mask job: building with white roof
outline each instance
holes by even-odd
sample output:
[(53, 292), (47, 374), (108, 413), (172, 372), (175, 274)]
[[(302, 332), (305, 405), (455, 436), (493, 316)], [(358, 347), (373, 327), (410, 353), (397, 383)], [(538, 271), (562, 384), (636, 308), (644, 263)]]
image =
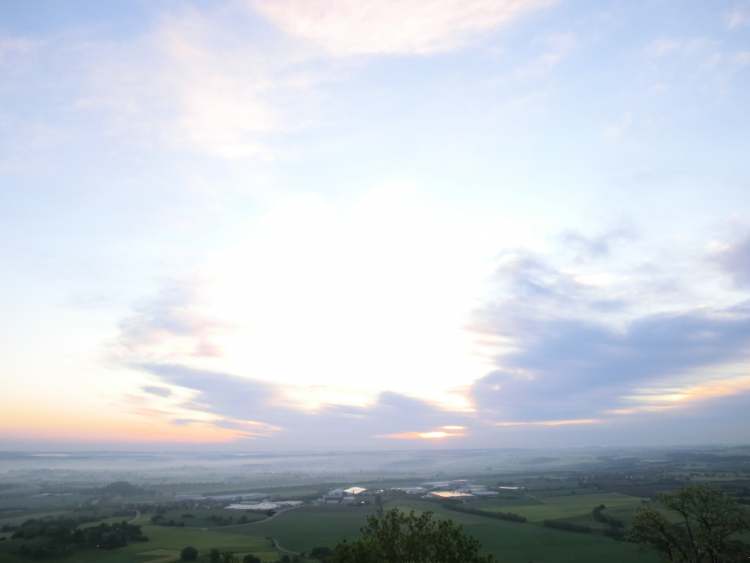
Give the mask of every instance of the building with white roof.
[(367, 491), (367, 489), (361, 487), (353, 486), (342, 491), (348, 495), (352, 495), (355, 496), (363, 493)]

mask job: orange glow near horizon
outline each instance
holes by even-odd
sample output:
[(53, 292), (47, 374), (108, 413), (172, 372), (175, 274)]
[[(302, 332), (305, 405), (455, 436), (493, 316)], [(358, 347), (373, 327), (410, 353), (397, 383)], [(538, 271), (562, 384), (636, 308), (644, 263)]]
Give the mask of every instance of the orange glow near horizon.
[[(245, 439), (272, 436), (283, 428), (252, 420), (232, 420), (196, 412), (169, 410), (174, 405), (160, 404), (153, 402), (132, 401), (119, 404), (110, 404), (96, 412), (81, 410), (74, 413), (71, 405), (40, 401), (35, 412), (20, 404), (9, 405), (0, 412), (0, 439), (64, 442), (136, 444), (140, 443), (209, 444), (226, 444)], [(623, 398), (632, 404), (603, 411), (600, 417), (568, 419), (523, 421), (515, 420), (493, 422), (495, 428), (555, 428), (604, 424), (621, 416), (665, 412), (686, 408), (700, 402), (735, 395), (750, 390), (750, 375), (718, 379), (702, 383), (642, 391), (638, 394)], [(468, 436), (469, 428), (461, 425), (446, 425), (433, 428), (376, 435), (375, 437), (390, 440), (435, 442)], [(174, 419), (185, 419), (185, 424), (175, 424)]]
[(32, 415), (26, 411), (5, 409), (0, 416), (0, 438), (7, 439), (88, 442), (149, 443), (167, 442), (176, 443), (227, 443), (237, 439), (250, 437), (247, 432), (240, 429), (221, 428), (210, 422), (196, 422), (184, 425), (177, 425), (161, 417), (135, 414), (122, 415), (116, 418), (110, 416), (86, 413), (80, 413), (73, 417), (67, 412), (45, 412)]
[(634, 406), (609, 411), (613, 414), (627, 414), (668, 409), (682, 407), (698, 402), (735, 395), (744, 392), (750, 391), (750, 376), (743, 376), (718, 379), (712, 381), (672, 388), (667, 392), (645, 392), (626, 398), (639, 404)]
[(427, 431), (417, 431), (394, 433), (376, 436), (376, 437), (399, 440), (437, 440), (446, 438), (465, 437), (465, 427), (457, 425), (447, 425), (435, 430)]
[(589, 418), (585, 419), (569, 419), (540, 421), (507, 421), (497, 422), (493, 425), (497, 427), (555, 427), (579, 425), (584, 425), (597, 424), (603, 422), (603, 420), (594, 418)]

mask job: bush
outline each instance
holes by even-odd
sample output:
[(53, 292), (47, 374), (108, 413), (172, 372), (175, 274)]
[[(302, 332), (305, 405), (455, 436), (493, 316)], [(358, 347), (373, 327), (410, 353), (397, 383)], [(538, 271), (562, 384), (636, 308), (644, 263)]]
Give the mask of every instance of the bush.
[(580, 533), (592, 533), (593, 531), (591, 527), (583, 525), (575, 524), (570, 522), (550, 520), (545, 520), (543, 523), (543, 526), (568, 531)]
[(496, 519), (521, 523), (527, 523), (527, 518), (516, 513), (508, 512), (502, 512), (486, 511), (453, 503), (444, 503), (445, 507), (455, 511)]
[(477, 540), (465, 534), (462, 527), (449, 520), (434, 520), (432, 513), (428, 512), (417, 515), (413, 511), (407, 514), (394, 509), (377, 516), (370, 516), (358, 539), (353, 542), (344, 542), (336, 546), (333, 560), (337, 563), (430, 563), (492, 563), (495, 559), (490, 555), (480, 555), (481, 545)]
[(333, 555), (333, 549), (326, 547), (316, 547), (311, 550), (310, 554), (310, 558), (325, 562), (330, 560)]
[(731, 497), (720, 491), (707, 486), (692, 485), (672, 493), (659, 495), (658, 500), (662, 507), (679, 515), (682, 520), (678, 523), (673, 523), (666, 518), (663, 512), (652, 506), (642, 506), (635, 516), (628, 539), (651, 547), (671, 559), (674, 554), (679, 554), (682, 560), (688, 560), (687, 554), (691, 555), (690, 560), (697, 561), (739, 561), (744, 559), (750, 551), (750, 547), (733, 538), (747, 531), (750, 527), (746, 511)]
[(191, 546), (186, 546), (181, 550), (180, 561), (196, 561), (199, 553), (197, 549)]
[(592, 515), (593, 519), (599, 522), (607, 525), (613, 528), (621, 529), (624, 528), (624, 522), (618, 519), (604, 513), (606, 506), (602, 504), (598, 506), (592, 511)]

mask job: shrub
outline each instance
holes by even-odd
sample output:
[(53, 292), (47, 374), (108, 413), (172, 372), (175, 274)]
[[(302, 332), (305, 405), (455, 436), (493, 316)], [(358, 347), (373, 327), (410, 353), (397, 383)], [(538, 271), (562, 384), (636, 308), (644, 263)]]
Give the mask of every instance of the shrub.
[(198, 550), (194, 547), (190, 546), (186, 546), (181, 550), (180, 561), (196, 561), (198, 557)]

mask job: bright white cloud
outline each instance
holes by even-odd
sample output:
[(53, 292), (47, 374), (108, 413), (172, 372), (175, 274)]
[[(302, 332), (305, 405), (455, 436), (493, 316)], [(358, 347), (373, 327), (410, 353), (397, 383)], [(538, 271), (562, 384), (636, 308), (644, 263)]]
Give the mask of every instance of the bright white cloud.
[[(163, 296), (149, 304), (124, 324), (127, 348), (124, 354), (140, 361), (157, 359), (257, 378), (284, 388), (284, 402), (308, 410), (327, 402), (365, 405), (384, 389), (432, 400), (458, 410), (470, 408), (463, 390), (491, 367), (476, 345), (474, 334), (467, 328), (473, 308), (480, 302), (484, 282), (492, 275), (494, 247), (489, 231), (499, 235), (513, 224), (488, 229), (487, 224), (468, 225), (445, 208), (399, 184), (371, 190), (363, 196), (339, 202), (309, 196), (297, 197), (276, 203), (229, 248), (223, 250), (200, 267), (198, 275), (203, 281), (191, 288), (191, 304)], [(195, 353), (209, 342), (216, 354)]]
[(473, 38), (504, 25), (524, 14), (554, 4), (554, 0), (434, 0), (429, 2), (420, 0), (344, 0), (337, 2), (322, 0), (253, 0), (252, 5), (288, 34), (307, 40), (335, 56), (394, 54), (427, 54), (455, 49), (465, 45)]
[[(35, 424), (42, 406), (52, 426), (67, 414), (55, 405), (70, 387), (83, 390), (70, 399), (92, 429), (98, 412), (114, 420), (124, 407), (135, 412), (137, 436), (151, 435), (150, 418), (163, 421), (162, 436), (275, 434), (316, 424), (317, 444), (339, 444), (354, 420), (361, 422), (358, 438), (388, 435), (408, 439), (474, 438), (482, 432), (529, 432), (595, 431), (604, 416), (682, 410), (748, 393), (750, 383), (715, 374), (728, 361), (746, 362), (749, 312), (733, 326), (719, 318), (747, 299), (748, 259), (746, 236), (706, 257), (701, 250), (708, 240), (721, 240), (732, 216), (744, 222), (745, 96), (750, 55), (740, 39), (746, 12), (733, 11), (726, 29), (717, 29), (723, 9), (699, 22), (664, 13), (669, 28), (653, 27), (652, 12), (630, 3), (619, 12), (564, 3), (565, 15), (544, 9), (548, 0), (228, 1), (192, 7), (147, 5), (140, 20), (100, 22), (80, 13), (48, 35), (19, 17), (0, 42), (0, 168), (11, 173), (1, 198), (10, 276), (3, 298), (7, 315), (3, 372), (10, 374), (2, 421), (21, 432)], [(62, 311), (71, 296), (105, 296), (108, 304)], [(419, 193), (399, 185), (373, 189), (384, 178), (411, 178)], [(534, 24), (504, 38), (498, 57), (498, 32), (520, 24), (524, 14)], [(643, 21), (642, 34), (627, 34), (621, 21)], [(635, 219), (635, 238), (611, 226)], [(127, 424), (113, 423), (107, 432), (124, 432)], [(452, 52), (450, 57), (408, 56)], [(241, 161), (216, 162), (205, 155)]]
[[(451, 391), (483, 375), (488, 367), (483, 358), (475, 354), (471, 334), (465, 329), (485, 278), (491, 271), (491, 248), (481, 244), (477, 231), (450, 217), (448, 209), (429, 209), (429, 203), (402, 186), (383, 187), (342, 205), (314, 198), (293, 200), (275, 207), (233, 248), (221, 254), (204, 269), (212, 285), (207, 296), (211, 308), (238, 330), (219, 337), (228, 370), (291, 386), (318, 384), (342, 389), (355, 388), (366, 398), (386, 389), (435, 400), (461, 408), (468, 406), (460, 395)], [(306, 400), (315, 403), (314, 392)]]

